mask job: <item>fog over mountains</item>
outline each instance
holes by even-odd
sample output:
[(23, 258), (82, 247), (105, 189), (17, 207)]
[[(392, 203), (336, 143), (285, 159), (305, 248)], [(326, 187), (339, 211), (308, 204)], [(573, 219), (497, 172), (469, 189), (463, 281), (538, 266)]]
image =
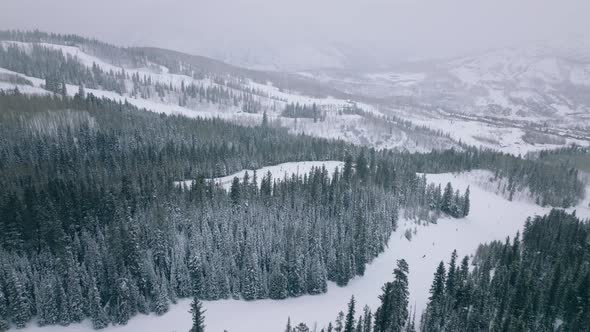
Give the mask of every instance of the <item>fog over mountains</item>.
[(55, 2), (28, 0), (4, 0), (0, 13), (0, 29), (39, 29), (47, 31), (82, 34), (124, 46), (156, 46), (212, 57), (238, 65), (256, 68), (290, 70), (331, 67), (367, 67), (386, 66), (401, 60), (452, 57), (490, 49), (533, 43), (578, 45), (581, 40), (588, 40), (588, 33), (585, 27), (586, 13), (590, 12), (590, 3), (582, 0), (548, 1), (523, 0), (514, 2), (507, 0), (489, 1), (445, 0), (441, 1), (375, 0), (362, 1), (346, 0), (299, 1), (241, 0), (201, 1), (176, 0), (170, 1), (153, 0), (105, 1), (90, 3), (71, 0), (63, 0)]

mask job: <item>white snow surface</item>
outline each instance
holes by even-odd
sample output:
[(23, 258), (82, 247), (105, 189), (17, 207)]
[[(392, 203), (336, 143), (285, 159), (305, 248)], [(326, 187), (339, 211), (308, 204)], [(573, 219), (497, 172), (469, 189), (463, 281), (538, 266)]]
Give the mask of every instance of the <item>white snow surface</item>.
[[(320, 168), (325, 167), (330, 177), (336, 168), (340, 168), (345, 164), (340, 161), (304, 161), (302, 162), (290, 162), (261, 168), (256, 170), (257, 178), (257, 185), (260, 186), (262, 178), (270, 171), (273, 181), (289, 178), (293, 175), (300, 177), (311, 172), (315, 168)], [(215, 178), (212, 180), (225, 189), (229, 190), (233, 180), (237, 176), (242, 181), (246, 172), (249, 174), (250, 181), (253, 181), (254, 170), (243, 170), (224, 177)], [(176, 185), (181, 185), (188, 187), (191, 185), (193, 180), (187, 180), (175, 182)]]
[[(354, 279), (344, 288), (329, 282), (327, 293), (313, 296), (309, 295), (283, 300), (261, 300), (249, 302), (238, 300), (204, 301), (207, 331), (218, 331), (241, 332), (245, 331), (270, 332), (282, 331), (289, 316), (293, 324), (305, 321), (312, 329), (315, 322), (319, 328), (334, 320), (339, 310), (345, 310), (347, 302), (353, 294), (357, 300), (357, 307), (362, 308), (366, 303), (374, 311), (378, 305), (381, 285), (392, 279), (392, 273), (396, 260), (403, 258), (410, 264), (410, 304), (416, 307), (418, 315), (425, 307), (432, 278), (438, 262), (443, 261), (448, 262), (451, 252), (456, 248), (460, 257), (473, 254), (480, 243), (484, 243), (494, 240), (503, 240), (521, 230), (527, 217), (547, 213), (549, 209), (535, 205), (525, 200), (509, 201), (495, 193), (491, 186), (481, 181), (493, 175), (485, 170), (456, 174), (426, 174), (429, 182), (445, 184), (450, 181), (454, 187), (464, 191), (468, 185), (471, 189), (471, 212), (468, 217), (460, 220), (445, 218), (439, 220), (437, 224), (420, 226), (409, 220), (399, 221), (398, 230), (390, 237), (388, 249), (367, 266), (365, 275)], [(170, 311), (162, 316), (150, 315), (140, 315), (132, 318), (126, 326), (107, 327), (106, 332), (127, 332), (138, 331), (147, 332), (186, 331), (190, 329), (191, 321), (189, 310), (190, 300), (185, 299), (171, 306)], [(29, 332), (37, 331), (46, 332), (92, 332), (90, 322), (86, 322), (66, 327), (38, 327), (32, 324), (22, 331)], [(590, 218), (590, 210), (587, 197), (577, 208), (577, 215), (582, 218)], [(403, 235), (407, 228), (418, 230), (410, 242)], [(293, 171), (295, 164), (273, 166)]]

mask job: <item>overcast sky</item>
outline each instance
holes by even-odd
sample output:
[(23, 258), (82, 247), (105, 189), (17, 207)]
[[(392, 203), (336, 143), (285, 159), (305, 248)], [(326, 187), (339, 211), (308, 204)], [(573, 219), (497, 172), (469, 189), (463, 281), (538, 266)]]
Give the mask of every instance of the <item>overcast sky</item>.
[(590, 24), (590, 0), (208, 0), (0, 0), (0, 28), (37, 29), (55, 32), (84, 34), (118, 44), (133, 46), (141, 45), (158, 46), (193, 53), (252, 62), (272, 56), (297, 57), (289, 53), (299, 49), (299, 57), (328, 55), (335, 49), (359, 57), (369, 56), (379, 60), (412, 57), (426, 58), (453, 55), (485, 49), (538, 42), (572, 43), (589, 38)]

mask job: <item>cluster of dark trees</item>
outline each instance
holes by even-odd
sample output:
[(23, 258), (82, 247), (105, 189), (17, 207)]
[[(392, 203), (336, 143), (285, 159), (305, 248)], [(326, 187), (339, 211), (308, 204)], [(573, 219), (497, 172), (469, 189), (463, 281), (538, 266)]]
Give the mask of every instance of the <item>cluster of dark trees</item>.
[[(442, 195), (440, 199), (440, 205), (436, 205), (442, 212), (453, 217), (458, 218), (464, 217), (468, 215), (470, 210), (470, 190), (468, 186), (463, 196), (460, 194), (459, 190), (453, 191), (452, 185), (449, 181), (446, 186)], [(439, 197), (437, 191), (437, 195), (434, 197)]]
[[(408, 305), (408, 264), (403, 260), (398, 261), (393, 281), (383, 285), (380, 305), (373, 316), (366, 306), (363, 314), (355, 321), (354, 297), (349, 304), (347, 314), (340, 312), (334, 324), (330, 323), (320, 331), (329, 332), (383, 332), (387, 331), (413, 332), (419, 329), (425, 332), (452, 331), (589, 331), (590, 324), (590, 222), (580, 220), (573, 214), (554, 209), (547, 215), (527, 219), (522, 239), (518, 233), (512, 241), (508, 238), (504, 243), (497, 241), (480, 246), (470, 265), (470, 258), (466, 256), (458, 263), (456, 250), (452, 254), (447, 266), (441, 261), (435, 272), (426, 309), (421, 315), (420, 326), (416, 326), (415, 313), (411, 315)], [(309, 331), (306, 324), (302, 323), (289, 331)]]
[[(82, 91), (73, 98), (54, 96), (25, 96), (15, 92), (0, 92), (0, 261), (0, 321), (23, 326), (35, 315), (39, 324), (68, 324), (89, 317), (97, 329), (110, 323), (123, 324), (136, 313), (164, 313), (176, 298), (194, 296), (200, 299), (240, 298), (245, 299), (280, 298), (325, 292), (327, 279), (344, 286), (355, 275), (363, 275), (366, 264), (382, 251), (397, 222), (399, 208), (408, 216), (426, 220), (444, 211), (446, 204), (441, 188), (426, 184), (426, 177), (416, 175), (435, 165), (460, 165), (465, 160), (483, 163), (482, 159), (498, 169), (490, 160), (507, 158), (484, 151), (414, 154), (377, 151), (335, 141), (287, 134), (286, 130), (266, 127), (248, 128), (216, 120), (204, 120), (156, 114), (122, 103), (95, 97)], [(345, 160), (344, 167), (331, 174), (322, 167), (304, 176), (277, 180), (263, 174), (260, 189), (251, 178), (236, 179), (229, 193), (206, 179), (257, 167), (298, 160)], [(451, 202), (464, 202), (468, 194), (453, 193)], [(185, 179), (195, 179), (187, 189), (173, 183)], [(550, 164), (536, 170), (551, 173)], [(514, 166), (529, 162), (514, 158)]]
[(561, 210), (552, 210), (548, 215), (527, 220), (522, 238), (517, 233), (512, 241), (496, 242), (481, 246), (472, 262), (475, 266), (471, 272), (468, 267), (468, 257), (464, 258), (459, 268), (455, 266), (456, 256), (454, 252), (447, 270), (441, 262), (435, 274), (428, 306), (422, 317), (422, 330), (428, 331), (588, 331), (590, 322), (590, 224)]
[(453, 172), (461, 170), (486, 169), (494, 172), (494, 180), (502, 180), (506, 182), (505, 193), (510, 198), (518, 191), (528, 189), (531, 197), (540, 206), (568, 207), (575, 206), (584, 195), (584, 183), (580, 181), (577, 169), (572, 166), (550, 163), (546, 163), (485, 149), (466, 147), (461, 151), (453, 149), (438, 151), (433, 151), (427, 154), (414, 154), (406, 153), (409, 162), (418, 167), (419, 171), (427, 173)]
[(284, 108), (281, 115), (284, 117), (293, 118), (309, 118), (314, 120), (314, 122), (321, 121), (325, 121), (326, 116), (326, 112), (321, 110), (321, 108), (314, 103), (310, 105), (295, 103), (288, 103)]
[[(136, 313), (165, 313), (169, 303), (180, 297), (196, 296), (200, 299), (240, 298), (245, 299), (280, 298), (325, 292), (328, 279), (344, 285), (354, 276), (363, 274), (366, 265), (383, 250), (397, 222), (399, 207), (418, 215), (438, 212), (428, 203), (435, 200), (424, 177), (417, 176), (415, 168), (391, 152), (368, 150), (336, 141), (288, 135), (286, 131), (267, 127), (247, 128), (217, 120), (198, 120), (157, 114), (82, 93), (73, 98), (50, 96), (29, 97), (15, 93), (0, 93), (0, 206), (0, 298), (3, 305), (2, 319), (22, 328), (35, 315), (39, 324), (68, 324), (89, 317), (97, 329), (112, 323), (123, 324)], [(344, 167), (331, 174), (324, 168), (317, 168), (308, 175), (276, 180), (263, 174), (260, 188), (247, 177), (236, 181), (228, 193), (207, 179), (240, 170), (295, 160), (346, 160)], [(188, 189), (174, 185), (175, 180), (195, 179)]]

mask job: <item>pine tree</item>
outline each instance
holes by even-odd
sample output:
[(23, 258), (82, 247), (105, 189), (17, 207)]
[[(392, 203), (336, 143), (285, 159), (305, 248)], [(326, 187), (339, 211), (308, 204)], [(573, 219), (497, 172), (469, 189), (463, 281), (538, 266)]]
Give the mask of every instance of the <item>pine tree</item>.
[(288, 319), (286, 327), (285, 332), (292, 332), (291, 321), (289, 316)]
[(363, 332), (363, 317), (361, 314), (357, 320), (356, 328), (355, 328), (354, 332)]
[(168, 303), (168, 299), (165, 293), (164, 285), (165, 285), (164, 281), (162, 276), (162, 280), (157, 287), (154, 306), (154, 312), (158, 315), (162, 315), (168, 311), (169, 307)]
[(261, 125), (263, 128), (267, 128), (268, 126), (268, 116), (266, 112), (266, 110), (263, 114), (262, 123)]
[(446, 293), (452, 296), (455, 294), (457, 281), (457, 270), (456, 264), (457, 252), (455, 249), (452, 253), (447, 274), (446, 281), (445, 289)]
[(468, 216), (470, 211), (470, 189), (468, 185), (463, 198), (463, 205), (462, 209), (463, 213), (463, 217)]
[(406, 329), (406, 332), (417, 332), (415, 324), (416, 316), (415, 308), (414, 307), (414, 311), (408, 325)]
[(8, 299), (10, 316), (12, 317), (12, 322), (19, 328), (24, 328), (31, 317), (30, 299), (26, 291), (26, 287), (20, 275), (15, 272), (13, 272), (10, 277), (10, 282), (8, 290)]
[(342, 174), (343, 179), (348, 182), (350, 181), (352, 177), (353, 167), (353, 160), (351, 155), (347, 155), (345, 159), (345, 162)]
[(441, 329), (442, 322), (444, 318), (443, 316), (445, 288), (446, 272), (443, 261), (442, 260), (439, 264), (435, 273), (433, 283), (430, 289), (430, 295), (427, 307), (422, 316), (422, 321), (421, 326), (424, 331), (437, 331)]
[(88, 299), (91, 321), (94, 329), (101, 329), (107, 327), (109, 323), (107, 316), (102, 305), (100, 296), (95, 280), (91, 277), (90, 287), (88, 297), (89, 295), (89, 299)]
[(293, 332), (310, 332), (310, 331), (309, 327), (305, 324), (303, 323), (298, 324), (294, 329), (293, 327)]
[(462, 212), (463, 202), (459, 190), (456, 190), (455, 194), (454, 194), (452, 203), (451, 204), (451, 216), (456, 217), (454, 218), (459, 218), (463, 216), (463, 210)]
[(204, 315), (205, 311), (202, 309), (202, 305), (198, 298), (194, 297), (190, 307), (189, 313), (191, 313), (192, 317), (192, 328), (188, 332), (205, 332)]
[(408, 318), (408, 303), (409, 299), (408, 282), (408, 276), (409, 268), (407, 262), (403, 260), (398, 260), (396, 268), (394, 270), (394, 278), (393, 282), (388, 282), (382, 287), (383, 294), (379, 296), (381, 303), (375, 314), (375, 319), (374, 332), (380, 332), (397, 331), (401, 332), (405, 326)]
[(444, 190), (441, 201), (441, 211), (447, 214), (451, 214), (451, 210), (453, 198), (453, 190), (452, 186), (450, 182), (448, 182)]
[(353, 295), (348, 305), (348, 309), (344, 326), (343, 332), (354, 332), (355, 324), (355, 304), (356, 302)]
[(272, 299), (284, 299), (288, 296), (287, 285), (287, 278), (284, 273), (277, 267), (273, 269), (269, 278), (269, 297)]
[(393, 287), (391, 297), (392, 304), (391, 305), (392, 310), (391, 327), (388, 331), (397, 332), (403, 331), (409, 316), (408, 309), (409, 296), (408, 283), (408, 278), (409, 268), (407, 262), (402, 259), (397, 262), (397, 266), (394, 270), (394, 276)]
[(241, 191), (240, 186), (240, 182), (238, 177), (234, 177), (232, 181), (231, 187), (230, 190), (230, 197), (233, 204), (236, 205), (239, 203), (240, 199)]
[(345, 315), (341, 310), (338, 314), (337, 318), (336, 318), (334, 330), (336, 332), (343, 332), (344, 328), (344, 323)]
[(77, 98), (81, 99), (85, 99), (86, 98), (86, 94), (85, 89), (83, 84), (80, 84), (78, 89)]
[(368, 166), (367, 161), (364, 155), (364, 151), (361, 151), (361, 152), (357, 158), (356, 163), (356, 172), (358, 176), (362, 181), (366, 181), (368, 177), (369, 173), (369, 169)]
[(372, 330), (372, 313), (369, 307), (367, 305), (364, 307), (363, 322), (363, 331), (366, 332), (371, 332)]
[(393, 282), (387, 282), (382, 288), (383, 294), (379, 296), (381, 304), (377, 309), (375, 313), (374, 322), (374, 332), (385, 332), (390, 328), (392, 316), (391, 313), (393, 309), (391, 306), (393, 304), (391, 300), (392, 296), (393, 288)]
[(0, 331), (7, 331), (9, 327), (8, 320), (8, 310), (6, 301), (6, 297), (3, 292), (1, 288), (0, 290)]

